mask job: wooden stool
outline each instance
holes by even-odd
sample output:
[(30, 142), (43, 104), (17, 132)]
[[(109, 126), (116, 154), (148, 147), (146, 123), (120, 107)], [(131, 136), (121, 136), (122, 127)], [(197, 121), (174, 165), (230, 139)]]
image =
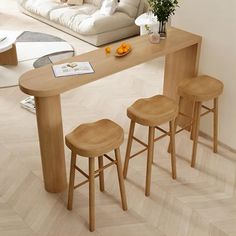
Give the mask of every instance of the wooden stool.
[[(145, 99), (139, 99), (132, 105), (127, 109), (127, 115), (131, 120), (128, 141), (127, 147), (123, 174), (125, 179), (127, 175), (129, 161), (130, 159), (147, 150), (148, 154), (147, 155), (146, 180), (145, 195), (148, 196), (150, 195), (151, 178), (151, 169), (153, 161), (154, 142), (167, 135), (170, 136), (172, 148), (171, 149), (172, 178), (175, 179), (176, 177), (176, 164), (175, 153), (174, 122), (176, 117), (178, 113), (178, 105), (171, 99), (165, 96), (159, 95), (153, 97)], [(134, 136), (135, 123), (149, 127), (148, 144), (145, 143)], [(131, 156), (131, 147), (133, 139), (145, 147), (144, 149), (136, 153)], [(170, 131), (168, 132), (157, 126), (165, 123), (169, 122)], [(163, 132), (164, 134), (157, 138), (155, 138), (155, 128)]]
[[(79, 187), (88, 182), (89, 182), (89, 227), (90, 231), (94, 231), (95, 227), (95, 193), (94, 182), (95, 178), (99, 176), (100, 187), (100, 191), (104, 191), (104, 169), (111, 166), (111, 165), (116, 164), (117, 168), (120, 190), (122, 205), (123, 210), (127, 210), (127, 206), (125, 190), (123, 177), (122, 172), (122, 168), (119, 148), (123, 141), (124, 137), (123, 129), (115, 123), (107, 119), (103, 119), (93, 123), (83, 124), (76, 128), (76, 129), (66, 136), (66, 144), (72, 152), (71, 156), (71, 160), (70, 179), (69, 183), (68, 204), (67, 208), (72, 211), (73, 197), (73, 192), (75, 188)], [(76, 165), (76, 156), (77, 154), (81, 156), (88, 157), (89, 161), (89, 174), (87, 174)], [(89, 180), (87, 180), (74, 186), (75, 170), (79, 171), (83, 175)], [(112, 151), (113, 149), (115, 152), (115, 161), (105, 153)], [(98, 163), (99, 169), (95, 171), (94, 169), (95, 163), (95, 157), (98, 157)], [(111, 162), (104, 166), (103, 163), (103, 155)]]
[[(191, 121), (189, 126), (191, 127), (191, 139), (193, 139), (193, 147), (192, 154), (191, 167), (195, 167), (197, 149), (197, 145), (199, 133), (200, 117), (205, 115), (211, 112), (214, 114), (214, 119), (213, 123), (214, 127), (213, 132), (213, 151), (217, 153), (218, 133), (218, 97), (222, 94), (224, 86), (222, 82), (216, 79), (206, 75), (202, 75), (192, 79), (183, 80), (178, 88), (178, 92), (180, 96), (179, 105), (180, 109), (184, 98), (194, 101), (194, 111), (192, 117), (190, 117)], [(212, 109), (202, 104), (203, 102), (213, 100), (214, 105)], [(205, 110), (207, 111), (201, 114), (201, 108), (207, 109)], [(180, 112), (179, 115), (187, 115)], [(183, 129), (180, 130), (175, 132), (183, 131)]]

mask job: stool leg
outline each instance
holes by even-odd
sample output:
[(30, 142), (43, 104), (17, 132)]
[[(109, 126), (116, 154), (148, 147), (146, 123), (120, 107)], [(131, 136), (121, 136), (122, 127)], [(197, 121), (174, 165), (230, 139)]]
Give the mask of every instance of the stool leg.
[(195, 130), (194, 132), (195, 127), (195, 123), (194, 123), (196, 115), (196, 111), (197, 113), (196, 109), (197, 105), (196, 107), (196, 102), (194, 102), (193, 106), (194, 104), (194, 107), (192, 117), (192, 122), (190, 135), (190, 139), (193, 140), (194, 138), (194, 134)]
[(147, 159), (146, 176), (146, 180), (145, 195), (148, 196), (150, 195), (151, 179), (151, 172), (153, 159), (154, 143), (155, 127), (149, 127), (148, 144), (148, 152)]
[(175, 124), (176, 124), (175, 120), (173, 120), (169, 122), (170, 126), (170, 136), (171, 152), (171, 158), (172, 174), (172, 178), (175, 179), (176, 179), (176, 164), (175, 147)]
[[(169, 129), (170, 135), (170, 139), (168, 147), (168, 153), (171, 153), (172, 144), (171, 141), (171, 133), (172, 127), (171, 126), (171, 122), (169, 122)], [(178, 115), (173, 122), (174, 122), (174, 136), (176, 133), (178, 121)]]
[(118, 147), (116, 150), (115, 148), (115, 156), (117, 163), (116, 162), (118, 177), (120, 190), (121, 200), (122, 202), (122, 206), (123, 210), (127, 210), (127, 203), (125, 190), (124, 181), (122, 173), (122, 166), (121, 162), (120, 151)]
[(89, 229), (92, 233), (95, 229), (95, 188), (94, 183), (95, 179), (94, 174), (94, 158), (89, 158)]
[[(175, 134), (177, 129), (178, 123), (178, 119), (180, 115), (180, 114), (178, 114), (175, 120), (174, 130)], [(179, 109), (179, 113), (180, 113), (181, 105), (182, 107), (183, 98), (181, 95), (179, 99), (179, 105), (178, 103)], [(171, 153), (171, 137), (170, 140), (168, 147), (168, 153)], [(171, 127), (170, 125), (170, 129), (171, 131)]]
[(68, 210), (72, 210), (73, 200), (74, 185), (75, 173), (76, 158), (76, 154), (72, 152), (71, 155), (71, 160), (70, 175), (69, 186), (68, 197), (68, 201), (67, 208)]
[(200, 117), (201, 108), (202, 104), (201, 102), (196, 102), (195, 107), (196, 105), (196, 111), (194, 123), (195, 123), (194, 132), (193, 146), (192, 155), (191, 167), (195, 167), (196, 157), (197, 149), (197, 145), (199, 133)]
[(103, 169), (99, 172), (99, 177), (100, 191), (103, 192), (104, 190), (104, 178), (103, 163), (103, 156), (99, 156), (98, 159), (98, 163), (99, 169)]
[(131, 120), (130, 125), (128, 140), (126, 152), (124, 167), (123, 174), (124, 178), (128, 177), (127, 176), (128, 167), (129, 163), (130, 156), (132, 143), (133, 139), (134, 130), (135, 126), (135, 122)]
[(218, 98), (215, 98), (214, 101), (214, 124), (213, 139), (214, 140), (213, 143), (213, 150), (216, 154), (218, 150)]

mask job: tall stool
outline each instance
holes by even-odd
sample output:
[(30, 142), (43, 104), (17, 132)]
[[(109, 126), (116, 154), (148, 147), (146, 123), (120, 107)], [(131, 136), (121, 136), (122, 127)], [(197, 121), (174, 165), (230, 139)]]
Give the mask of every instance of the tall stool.
[[(125, 160), (124, 168), (123, 172), (124, 178), (126, 178), (128, 169), (129, 161), (132, 158), (147, 150), (147, 155), (146, 178), (145, 195), (148, 196), (150, 195), (151, 178), (151, 171), (153, 160), (154, 142), (167, 135), (171, 136), (170, 137), (171, 143), (171, 156), (172, 174), (172, 178), (175, 179), (176, 177), (176, 164), (175, 153), (174, 122), (176, 117), (178, 113), (178, 106), (174, 100), (162, 95), (158, 95), (153, 97), (144, 99), (139, 99), (132, 105), (127, 109), (127, 116), (131, 119), (129, 133), (128, 141)], [(145, 126), (149, 126), (148, 145), (134, 136), (135, 123)], [(131, 155), (131, 148), (133, 139), (145, 147), (144, 149), (132, 155)], [(168, 132), (157, 126), (169, 122), (169, 126), (170, 130)], [(155, 138), (155, 128), (165, 133), (159, 137)]]
[[(71, 163), (68, 200), (68, 204), (67, 208), (72, 211), (73, 197), (73, 192), (75, 188), (79, 187), (88, 182), (89, 182), (89, 227), (90, 231), (94, 231), (95, 227), (95, 189), (94, 184), (95, 178), (99, 176), (100, 191), (104, 191), (104, 169), (111, 166), (111, 165), (116, 164), (117, 168), (119, 184), (120, 188), (120, 192), (123, 210), (127, 210), (127, 206), (125, 190), (123, 177), (122, 172), (122, 168), (119, 148), (123, 141), (124, 137), (124, 133), (122, 128), (118, 125), (112, 121), (107, 119), (103, 119), (93, 123), (83, 124), (76, 128), (76, 129), (66, 136), (66, 144), (71, 151)], [(84, 157), (87, 157), (89, 161), (89, 174), (86, 173), (76, 165), (76, 156), (77, 154)], [(75, 170), (79, 171), (83, 175), (88, 179), (74, 186)], [(104, 154), (114, 150), (115, 154), (115, 160), (106, 154)], [(110, 162), (109, 164), (103, 165), (103, 156), (107, 158)], [(98, 157), (98, 170), (95, 171), (95, 157)]]
[[(194, 103), (194, 109), (193, 116), (189, 118), (191, 120), (190, 124), (191, 130), (191, 139), (193, 139), (193, 145), (192, 154), (191, 167), (195, 167), (197, 150), (197, 146), (199, 133), (200, 117), (205, 115), (211, 112), (214, 114), (213, 119), (213, 150), (216, 154), (218, 143), (218, 97), (222, 94), (224, 86), (222, 82), (212, 77), (206, 75), (202, 75), (191, 79), (187, 79), (182, 81), (178, 87), (178, 92), (180, 96), (179, 105), (180, 109), (184, 99), (192, 100)], [(213, 99), (213, 108), (209, 108), (201, 103), (208, 101)], [(201, 108), (207, 109), (201, 115)], [(179, 115), (186, 116), (186, 114), (180, 112)], [(178, 132), (180, 131), (175, 131)]]

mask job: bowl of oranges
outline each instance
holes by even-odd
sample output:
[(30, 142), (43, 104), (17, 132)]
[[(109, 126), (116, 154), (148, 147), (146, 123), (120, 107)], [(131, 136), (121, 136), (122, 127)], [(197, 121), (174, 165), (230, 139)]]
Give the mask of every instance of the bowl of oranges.
[(130, 51), (131, 53), (132, 48), (130, 44), (126, 43), (122, 43), (116, 50), (115, 55), (117, 57), (121, 57), (127, 55)]

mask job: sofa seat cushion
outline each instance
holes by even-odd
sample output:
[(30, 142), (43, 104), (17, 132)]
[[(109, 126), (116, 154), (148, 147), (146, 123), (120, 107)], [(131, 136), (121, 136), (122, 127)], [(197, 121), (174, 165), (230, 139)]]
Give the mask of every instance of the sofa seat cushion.
[(72, 6), (65, 8), (61, 8), (52, 10), (49, 15), (50, 20), (51, 20), (64, 26), (71, 28), (75, 21), (78, 25), (83, 21), (83, 20), (89, 18), (93, 13), (97, 11), (98, 8), (96, 6), (89, 4), (84, 4), (80, 6)]
[(77, 32), (84, 35), (91, 35), (98, 34), (115, 30), (132, 25), (133, 23), (134, 25), (134, 19), (129, 17), (127, 14), (120, 12), (115, 12), (113, 15), (109, 16), (105, 16), (101, 14), (100, 15), (100, 10), (96, 12), (90, 17), (84, 20), (78, 25), (75, 18), (72, 29)]
[(29, 11), (38, 15), (42, 16), (46, 18), (49, 18), (49, 14), (52, 10), (60, 8), (66, 8), (67, 6), (63, 4), (59, 3), (55, 1), (49, 0), (29, 0), (24, 3), (24, 8)]

